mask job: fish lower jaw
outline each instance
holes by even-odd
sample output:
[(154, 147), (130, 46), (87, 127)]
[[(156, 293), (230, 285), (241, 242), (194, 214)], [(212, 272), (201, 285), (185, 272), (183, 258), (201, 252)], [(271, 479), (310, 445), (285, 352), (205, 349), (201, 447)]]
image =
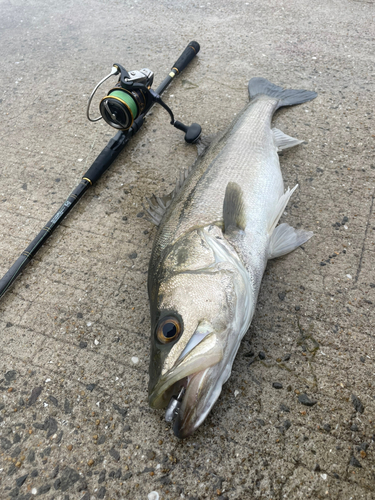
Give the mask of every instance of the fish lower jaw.
[(174, 434), (181, 439), (191, 435), (200, 425), (206, 417), (211, 407), (210, 405), (204, 413), (199, 409), (200, 397), (203, 383), (208, 369), (204, 369), (195, 373), (189, 375), (177, 381), (165, 391), (165, 393), (158, 398), (158, 404), (162, 400), (166, 406), (165, 421), (173, 423)]
[(174, 389), (179, 382), (189, 377), (195, 377), (197, 373), (205, 370), (218, 364), (223, 359), (223, 346), (218, 337), (215, 333), (211, 333), (204, 338), (200, 343), (181, 360), (177, 361), (175, 365), (163, 374), (149, 393), (149, 403), (151, 407), (158, 408), (163, 408), (169, 403), (170, 399), (174, 394)]
[(184, 388), (184, 394), (180, 408), (176, 415), (173, 426), (173, 430), (176, 437), (183, 439), (191, 435), (201, 424), (205, 419), (210, 410), (212, 405), (209, 405), (203, 412), (200, 403), (201, 392), (204, 388), (205, 375), (209, 369), (205, 369), (189, 376), (181, 380), (180, 385), (176, 385), (179, 389)]

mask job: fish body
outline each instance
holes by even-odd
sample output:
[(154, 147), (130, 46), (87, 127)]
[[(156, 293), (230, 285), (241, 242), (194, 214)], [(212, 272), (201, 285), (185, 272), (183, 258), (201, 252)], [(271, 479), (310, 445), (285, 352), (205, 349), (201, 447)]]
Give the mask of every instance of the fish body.
[(316, 97), (314, 92), (282, 89), (262, 78), (255, 78), (249, 81), (250, 102), (227, 132), (202, 155), (190, 171), (185, 174), (170, 197), (152, 199), (149, 214), (159, 226), (150, 261), (148, 282), (151, 314), (151, 344), (149, 402), (152, 407), (163, 408), (178, 394), (182, 394), (174, 424), (174, 432), (179, 437), (187, 437), (203, 422), (221, 392), (222, 386), (229, 377), (236, 353), (253, 317), (262, 278), (268, 259), (286, 254), (308, 240), (313, 234), (302, 230), (295, 230), (286, 224), (276, 225), (294, 189), (285, 191), (277, 151), (301, 143), (271, 127), (272, 116), (279, 107), (305, 102)]

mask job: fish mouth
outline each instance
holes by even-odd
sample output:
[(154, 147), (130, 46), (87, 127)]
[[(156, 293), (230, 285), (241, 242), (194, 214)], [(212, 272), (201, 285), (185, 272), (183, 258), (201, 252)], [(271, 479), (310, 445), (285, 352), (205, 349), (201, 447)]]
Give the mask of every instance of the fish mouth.
[[(211, 376), (215, 366), (222, 360), (224, 354), (222, 345), (217, 334), (212, 332), (205, 337), (202, 341), (183, 357), (179, 359), (173, 367), (161, 376), (157, 383), (149, 394), (149, 403), (151, 407), (160, 408), (167, 406), (173, 396), (176, 396), (184, 388), (184, 393), (180, 408), (173, 427), (175, 435), (180, 438), (188, 437), (204, 420), (217, 398), (207, 408), (206, 401), (206, 394), (213, 391), (210, 385)], [(220, 389), (217, 396), (220, 394)]]
[(204, 421), (221, 392), (221, 384), (218, 385), (216, 380), (212, 381), (217, 371), (213, 366), (194, 374), (186, 379), (181, 381), (185, 390), (183, 397), (182, 402), (173, 424), (173, 430), (176, 437), (183, 439), (191, 435)]

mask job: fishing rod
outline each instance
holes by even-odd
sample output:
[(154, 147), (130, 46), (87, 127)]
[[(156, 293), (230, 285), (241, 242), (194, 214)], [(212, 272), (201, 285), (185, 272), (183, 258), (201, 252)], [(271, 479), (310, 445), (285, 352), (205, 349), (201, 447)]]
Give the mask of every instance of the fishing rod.
[[(117, 134), (110, 140), (83, 176), (81, 180), (58, 210), (0, 280), (0, 300), (19, 275), (54, 231), (92, 185), (93, 186), (108, 169), (132, 137), (137, 133), (144, 123), (144, 118), (154, 104), (159, 104), (169, 113), (172, 125), (185, 133), (185, 142), (192, 143), (197, 141), (201, 133), (201, 125), (194, 123), (188, 127), (175, 119), (172, 111), (162, 99), (161, 95), (176, 76), (182, 72), (200, 50), (199, 44), (193, 40), (186, 48), (173, 66), (168, 75), (154, 91), (151, 87), (153, 82), (154, 73), (146, 67), (141, 70), (128, 71), (120, 64), (113, 64), (111, 72), (96, 85), (89, 98), (87, 109), (87, 118), (93, 122), (103, 119), (111, 126), (118, 130)], [(98, 88), (109, 78), (118, 75), (118, 80), (115, 86), (101, 99), (99, 107), (100, 116), (94, 119), (90, 117), (90, 108), (91, 102)]]

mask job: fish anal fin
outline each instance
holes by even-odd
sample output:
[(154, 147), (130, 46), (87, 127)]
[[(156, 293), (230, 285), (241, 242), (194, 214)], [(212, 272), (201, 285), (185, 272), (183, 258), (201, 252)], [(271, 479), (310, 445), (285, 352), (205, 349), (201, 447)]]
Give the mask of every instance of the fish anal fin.
[(313, 232), (300, 229), (297, 230), (286, 223), (282, 223), (274, 229), (270, 238), (268, 254), (268, 259), (276, 258), (285, 255), (294, 250), (307, 241), (313, 236)]
[(280, 130), (276, 128), (273, 128), (272, 131), (275, 145), (279, 151), (294, 147), (304, 142), (304, 141), (291, 137), (284, 133)]
[(226, 188), (223, 206), (224, 232), (231, 230), (237, 229), (244, 230), (246, 226), (246, 222), (245, 207), (243, 199), (243, 193), (241, 187), (237, 183), (233, 182), (229, 182)]
[(275, 228), (288, 203), (290, 198), (299, 185), (297, 184), (294, 188), (290, 190), (288, 186), (288, 188), (284, 194), (280, 197), (274, 209), (274, 211), (270, 219), (270, 224), (268, 228), (269, 233), (271, 234)]

